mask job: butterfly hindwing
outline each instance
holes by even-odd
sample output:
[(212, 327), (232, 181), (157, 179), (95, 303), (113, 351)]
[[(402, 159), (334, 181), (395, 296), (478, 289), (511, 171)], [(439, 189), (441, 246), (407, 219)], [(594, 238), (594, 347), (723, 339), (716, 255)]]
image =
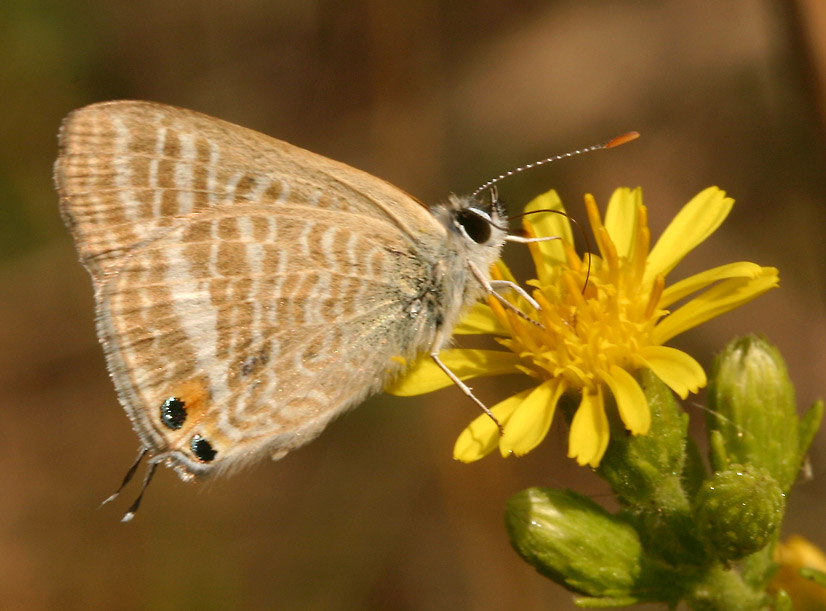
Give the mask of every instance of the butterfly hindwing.
[[(199, 214), (155, 240), (132, 250), (114, 276), (104, 282), (99, 293), (99, 329), (115, 384), (137, 431), (155, 454), (175, 449), (186, 453), (195, 434), (208, 441), (222, 461), (235, 453), (247, 457), (259, 451), (282, 452), (314, 438), (332, 417), (360, 400), (400, 367), (398, 361), (388, 358), (425, 349), (435, 328), (425, 312), (404, 312), (427, 290), (428, 264), (393, 226), (382, 220), (324, 211), (308, 217), (300, 207), (283, 206), (275, 216), (264, 206), (240, 206)], [(177, 429), (165, 425), (163, 404), (172, 397), (185, 404), (184, 421)]]

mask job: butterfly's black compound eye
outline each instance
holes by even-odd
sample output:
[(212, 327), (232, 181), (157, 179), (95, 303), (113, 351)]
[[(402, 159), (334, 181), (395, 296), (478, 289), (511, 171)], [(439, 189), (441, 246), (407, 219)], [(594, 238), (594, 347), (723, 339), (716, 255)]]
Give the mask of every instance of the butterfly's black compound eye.
[(187, 417), (187, 414), (184, 401), (176, 397), (169, 397), (162, 404), (160, 410), (160, 420), (166, 427), (172, 430), (177, 430), (182, 427)]
[(478, 244), (484, 244), (490, 239), (492, 234), (491, 221), (485, 214), (471, 208), (460, 210), (456, 213), (455, 222), (462, 227), (469, 238)]
[(191, 440), (190, 445), (191, 450), (198, 460), (205, 462), (211, 462), (215, 458), (217, 451), (213, 449), (210, 443), (204, 438), (199, 435), (195, 435)]

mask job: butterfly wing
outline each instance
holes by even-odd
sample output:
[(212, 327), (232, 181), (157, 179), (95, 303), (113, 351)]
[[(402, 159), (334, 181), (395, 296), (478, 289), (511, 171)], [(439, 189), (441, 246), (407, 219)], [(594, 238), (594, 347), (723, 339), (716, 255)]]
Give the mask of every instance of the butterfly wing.
[(435, 271), (444, 255), (443, 229), (418, 202), (386, 183), (351, 168), (262, 135), (203, 115), (152, 104), (125, 102), (92, 106), (74, 113), (64, 126), (56, 173), (64, 213), (74, 233), (82, 259), (93, 277), (98, 308), (98, 331), (119, 396), (144, 444), (158, 460), (168, 459), (186, 477), (233, 466), (267, 451), (277, 457), (315, 437), (333, 417), (355, 404), (400, 368), (394, 357), (428, 349), (437, 325), (441, 279)]
[[(226, 467), (260, 452), (282, 454), (314, 438), (334, 416), (364, 398), (400, 367), (392, 357), (427, 347), (433, 325), (413, 310), (428, 269), (411, 267), (411, 258), (398, 234), (388, 233), (387, 223), (325, 211), (308, 217), (287, 209), (273, 215), (258, 206), (204, 214), (131, 253), (117, 273), (101, 288), (99, 332), (105, 341), (111, 371), (126, 408), (142, 438), (155, 454), (172, 452), (185, 473), (201, 473), (203, 463)], [(185, 409), (178, 427), (169, 427), (169, 399), (176, 399)], [(325, 246), (329, 239), (346, 247), (333, 255)], [(302, 240), (309, 234), (319, 239)]]
[[(242, 203), (275, 205), (287, 202), (313, 209), (324, 208), (384, 219), (415, 240), (422, 229), (434, 230), (434, 220), (424, 206), (404, 192), (386, 182), (351, 167), (240, 126), (188, 110), (142, 101), (116, 101), (91, 105), (71, 113), (64, 122), (60, 136), (60, 154), (54, 171), (64, 217), (72, 230), (83, 262), (97, 285), (136, 246), (156, 238), (192, 214)], [(405, 210), (399, 215), (399, 203)]]

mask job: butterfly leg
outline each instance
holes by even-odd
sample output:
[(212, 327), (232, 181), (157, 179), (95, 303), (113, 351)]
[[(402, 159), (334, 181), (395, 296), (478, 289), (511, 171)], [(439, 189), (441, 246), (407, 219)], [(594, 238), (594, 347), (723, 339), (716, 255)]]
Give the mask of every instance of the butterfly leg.
[(509, 281), (497, 280), (491, 281), (486, 279), (477, 267), (469, 261), (468, 265), (475, 277), (489, 294), (499, 301), (503, 306), (512, 311), (522, 318), (535, 325), (542, 327), (541, 323), (533, 319), (501, 295), (496, 289), (509, 289), (514, 291), (522, 297), (537, 311), (541, 310), (539, 304), (521, 287), (517, 284)]
[(472, 389), (465, 384), (449, 367), (442, 362), (437, 351), (433, 351), (430, 356), (436, 364), (451, 380), (459, 389), (482, 409), (484, 413), (488, 415), (498, 427), (501, 436), (505, 433), (502, 425), (496, 417), (484, 403), (473, 394)]
[[(502, 290), (512, 290), (524, 299), (536, 310), (540, 310), (541, 308), (539, 304), (518, 284), (510, 281), (502, 280), (493, 280), (489, 282), (489, 287), (492, 293), (498, 295), (497, 289)], [(514, 308), (513, 304), (509, 304)]]

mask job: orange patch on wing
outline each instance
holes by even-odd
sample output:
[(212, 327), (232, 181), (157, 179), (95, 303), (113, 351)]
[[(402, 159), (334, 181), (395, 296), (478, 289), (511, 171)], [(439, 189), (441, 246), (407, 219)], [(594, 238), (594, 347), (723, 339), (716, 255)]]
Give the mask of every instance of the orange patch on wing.
[[(176, 447), (182, 438), (188, 438), (192, 430), (203, 418), (210, 404), (210, 393), (204, 381), (200, 379), (193, 379), (169, 387), (158, 407), (160, 411), (160, 422), (162, 426), (158, 429), (168, 441), (170, 447)], [(182, 421), (177, 427), (168, 425), (164, 417), (164, 407), (172, 399), (179, 401), (182, 405), (185, 414)], [(181, 416), (177, 414), (167, 414), (167, 418), (173, 420)]]

